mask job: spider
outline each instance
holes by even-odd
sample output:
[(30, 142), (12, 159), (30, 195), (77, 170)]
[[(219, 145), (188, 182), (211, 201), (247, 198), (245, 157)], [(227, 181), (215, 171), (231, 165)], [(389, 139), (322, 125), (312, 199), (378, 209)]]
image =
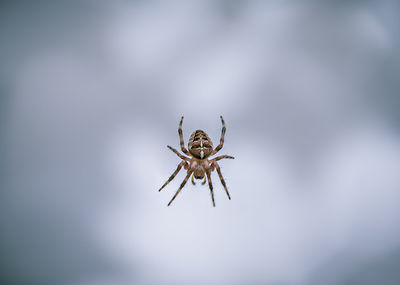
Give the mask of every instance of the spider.
[(192, 174), (192, 184), (195, 185), (194, 179), (203, 179), (202, 184), (203, 186), (206, 182), (207, 177), (213, 205), (215, 207), (213, 187), (211, 179), (211, 172), (216, 169), (223, 186), (230, 201), (231, 198), (217, 161), (225, 158), (234, 159), (234, 157), (227, 155), (221, 155), (209, 160), (210, 156), (215, 155), (218, 151), (222, 149), (224, 142), (224, 138), (226, 130), (225, 123), (222, 116), (220, 116), (222, 124), (222, 131), (219, 145), (214, 150), (212, 142), (208, 135), (203, 130), (197, 130), (193, 132), (189, 140), (188, 145), (189, 152), (185, 147), (184, 144), (182, 129), (182, 125), (184, 117), (182, 115), (180, 122), (178, 132), (180, 140), (180, 145), (182, 152), (189, 156), (189, 158), (183, 155), (169, 145), (167, 147), (182, 159), (177, 168), (174, 172), (159, 190), (160, 191), (171, 181), (172, 181), (183, 166), (186, 171), (187, 169), (187, 174), (176, 193), (168, 204), (169, 207), (184, 186)]

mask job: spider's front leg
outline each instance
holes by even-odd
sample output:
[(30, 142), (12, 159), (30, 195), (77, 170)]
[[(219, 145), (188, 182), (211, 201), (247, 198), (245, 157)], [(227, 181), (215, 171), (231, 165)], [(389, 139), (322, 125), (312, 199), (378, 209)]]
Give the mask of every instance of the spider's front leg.
[(173, 180), (178, 173), (182, 167), (183, 166), (185, 166), (185, 170), (188, 166), (189, 165), (185, 162), (187, 161), (181, 161), (183, 162), (179, 163), (177, 168), (174, 172), (164, 184), (158, 191), (161, 191), (169, 182)]
[(230, 195), (229, 193), (224, 179), (222, 175), (221, 170), (217, 162), (213, 162), (213, 167), (214, 165), (216, 169), (219, 176), (221, 182), (226, 192), (229, 199), (230, 201), (231, 199)]
[(185, 178), (181, 184), (179, 188), (171, 200), (168, 204), (169, 207), (170, 205), (179, 193), (186, 183), (193, 171), (192, 171), (189, 169), (187, 174)]
[(207, 178), (209, 183), (209, 187), (210, 189), (212, 201), (214, 208), (215, 206), (214, 195), (212, 182), (211, 177), (211, 171), (206, 171)]

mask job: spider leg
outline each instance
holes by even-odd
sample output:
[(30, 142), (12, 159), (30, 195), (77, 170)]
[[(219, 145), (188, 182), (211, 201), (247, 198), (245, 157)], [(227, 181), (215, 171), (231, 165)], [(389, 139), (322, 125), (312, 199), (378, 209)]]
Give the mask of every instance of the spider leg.
[(180, 141), (181, 150), (187, 155), (191, 155), (190, 154), (186, 148), (185, 149), (183, 135), (182, 130), (182, 126), (184, 117), (182, 115), (180, 122), (178, 130)]
[(161, 191), (169, 182), (173, 180), (180, 170), (186, 163), (185, 161), (181, 161), (183, 162), (179, 163), (177, 168), (174, 172), (164, 184), (158, 191)]
[(213, 151), (210, 155), (210, 156), (215, 154), (216, 153), (221, 149), (222, 149), (224, 142), (224, 138), (226, 130), (226, 128), (224, 120), (222, 116), (220, 116), (222, 124), (222, 130), (221, 134), (220, 143)]
[(192, 175), (191, 181), (193, 185), (197, 185), (196, 184), (194, 180), (194, 176)]
[(230, 195), (229, 193), (224, 179), (222, 175), (221, 170), (217, 162), (214, 162), (215, 167), (217, 171), (221, 182), (226, 192), (229, 199), (230, 201), (231, 199)]
[(217, 161), (225, 158), (230, 159), (234, 159), (234, 158), (233, 156), (225, 155), (220, 155), (222, 156), (218, 156), (210, 160), (210, 162), (215, 162)]
[(167, 147), (176, 154), (182, 159), (188, 161), (190, 161), (190, 158), (188, 158), (179, 153), (177, 150), (168, 145)]
[(203, 186), (206, 182), (206, 176), (204, 176), (204, 181), (203, 179), (202, 184)]
[(171, 200), (168, 204), (169, 207), (170, 205), (179, 193), (186, 183), (192, 173), (193, 172), (189, 170), (185, 178), (181, 184), (179, 188)]
[(211, 180), (211, 176), (209, 171), (206, 172), (206, 173), (209, 184), (209, 186), (211, 194), (212, 201), (214, 208), (215, 206), (214, 195), (212, 182)]

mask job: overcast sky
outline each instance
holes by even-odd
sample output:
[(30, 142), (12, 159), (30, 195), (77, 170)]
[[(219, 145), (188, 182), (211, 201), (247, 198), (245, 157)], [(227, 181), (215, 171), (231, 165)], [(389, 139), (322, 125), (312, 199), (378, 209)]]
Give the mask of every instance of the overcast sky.
[[(1, 163), (0, 222), (0, 284), (81, 285), (174, 284), (264, 284), (273, 285), (400, 284), (400, 94), (400, 71), (399, 4), (396, 0), (362, 1), (207, 1), (93, 1), (2, 3), (0, 7), (0, 136)], [(182, 114), (185, 144), (193, 130), (204, 129), (217, 146), (221, 130), (220, 114), (224, 116), (227, 127), (224, 147), (219, 153), (235, 156), (235, 160), (221, 160), (220, 165), (232, 198), (228, 200), (216, 173), (212, 174), (216, 204), (214, 209), (207, 185), (188, 183), (170, 207), (166, 206), (185, 176), (184, 170), (161, 192), (157, 191), (181, 161), (166, 146), (179, 148), (178, 125)]]

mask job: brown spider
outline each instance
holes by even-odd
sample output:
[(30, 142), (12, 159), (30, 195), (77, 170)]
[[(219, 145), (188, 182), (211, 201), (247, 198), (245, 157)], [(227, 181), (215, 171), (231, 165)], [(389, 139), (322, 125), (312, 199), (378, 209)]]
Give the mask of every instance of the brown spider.
[(159, 190), (160, 191), (176, 176), (182, 167), (187, 170), (187, 174), (176, 193), (168, 204), (169, 207), (184, 186), (191, 175), (193, 174), (192, 179), (192, 184), (195, 185), (194, 178), (199, 179), (204, 179), (202, 185), (206, 184), (206, 176), (208, 180), (213, 206), (215, 207), (213, 188), (211, 177), (211, 172), (216, 169), (222, 184), (227, 194), (229, 199), (231, 199), (219, 166), (217, 161), (225, 158), (234, 159), (234, 157), (226, 155), (218, 156), (210, 160), (207, 158), (217, 153), (223, 147), (225, 134), (226, 130), (225, 123), (222, 116), (220, 116), (222, 124), (222, 131), (219, 145), (214, 150), (212, 142), (208, 135), (203, 130), (197, 130), (193, 132), (189, 140), (188, 145), (189, 151), (185, 148), (182, 131), (182, 125), (184, 117), (182, 115), (180, 122), (178, 132), (179, 133), (181, 150), (187, 155), (191, 157), (189, 158), (181, 154), (175, 149), (170, 146), (167, 147), (170, 149), (182, 159), (177, 168), (174, 172)]

